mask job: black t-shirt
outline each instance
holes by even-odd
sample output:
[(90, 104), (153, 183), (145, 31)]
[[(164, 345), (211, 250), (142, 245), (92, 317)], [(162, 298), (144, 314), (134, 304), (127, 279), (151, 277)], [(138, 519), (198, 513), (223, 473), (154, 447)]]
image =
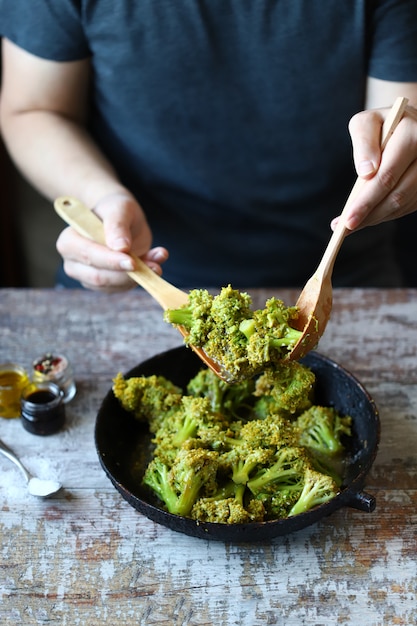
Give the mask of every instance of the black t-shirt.
[[(168, 247), (171, 257), (164, 267), (164, 277), (182, 287), (217, 287), (231, 282), (235, 287), (276, 286), (301, 286), (312, 273), (331, 235), (330, 219), (340, 213), (355, 178), (347, 125), (351, 115), (364, 108), (366, 76), (395, 81), (417, 82), (417, 2), (413, 0), (180, 0), (12, 0), (0, 0), (4, 19), (2, 31), (10, 39), (33, 54), (62, 62), (92, 56), (93, 82), (90, 129), (122, 179), (141, 201), (153, 230), (154, 244)], [(345, 241), (335, 267), (335, 285), (398, 285), (391, 240), (392, 223), (354, 233)]]

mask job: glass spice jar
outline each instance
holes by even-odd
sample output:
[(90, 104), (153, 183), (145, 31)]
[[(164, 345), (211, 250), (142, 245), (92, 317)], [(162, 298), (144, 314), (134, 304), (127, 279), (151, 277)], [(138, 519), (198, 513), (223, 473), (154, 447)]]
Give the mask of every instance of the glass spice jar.
[(29, 378), (25, 369), (19, 365), (14, 363), (4, 363), (0, 365), (0, 416), (6, 418), (16, 418), (20, 416), (20, 399), (22, 391), (29, 383)]
[(38, 435), (47, 435), (55, 433), (61, 429), (65, 422), (65, 406), (63, 402), (64, 396), (63, 390), (58, 387), (58, 385), (50, 381), (45, 381), (41, 382), (32, 382), (24, 389), (21, 396), (20, 407), (21, 420), (24, 428), (30, 433)]
[(76, 387), (73, 375), (72, 367), (67, 357), (61, 354), (54, 354), (49, 352), (34, 360), (32, 367), (32, 378), (34, 382), (39, 382), (50, 381), (56, 383), (62, 390), (64, 394), (63, 402), (67, 403), (72, 400), (76, 393)]

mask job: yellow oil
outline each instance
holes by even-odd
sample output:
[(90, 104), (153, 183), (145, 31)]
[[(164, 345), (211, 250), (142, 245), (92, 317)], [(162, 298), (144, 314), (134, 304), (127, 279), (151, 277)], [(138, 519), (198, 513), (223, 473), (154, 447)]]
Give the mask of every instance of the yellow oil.
[(14, 418), (20, 416), (20, 401), (22, 390), (29, 384), (29, 379), (25, 370), (19, 366), (11, 364), (8, 364), (4, 366), (0, 366), (0, 417), (7, 418)]

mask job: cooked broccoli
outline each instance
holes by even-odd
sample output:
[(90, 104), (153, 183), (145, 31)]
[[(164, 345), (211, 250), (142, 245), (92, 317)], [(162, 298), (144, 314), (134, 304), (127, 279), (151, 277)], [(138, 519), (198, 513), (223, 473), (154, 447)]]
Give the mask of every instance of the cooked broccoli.
[(143, 483), (152, 489), (152, 490), (165, 505), (169, 511), (173, 511), (177, 505), (178, 501), (178, 494), (171, 483), (169, 467), (159, 458), (155, 457), (150, 462), (147, 467), (143, 480)]
[(318, 472), (307, 465), (305, 470), (303, 487), (299, 498), (289, 511), (288, 516), (293, 516), (307, 511), (314, 507), (324, 503), (335, 497), (339, 492), (338, 487), (330, 476)]
[(299, 433), (299, 444), (311, 450), (327, 455), (333, 455), (338, 454), (344, 450), (342, 440), (342, 436), (351, 436), (351, 418), (347, 416), (342, 417), (333, 407), (313, 406), (298, 417), (295, 423), (295, 427)]
[(155, 432), (159, 427), (161, 422), (171, 410), (176, 411), (182, 400), (182, 390), (171, 382), (162, 376), (153, 375), (148, 377), (142, 376), (125, 379), (121, 373), (118, 373), (113, 382), (113, 393), (126, 411), (133, 413), (136, 418), (140, 421), (147, 421), (151, 432)]
[(301, 448), (293, 447), (284, 447), (277, 450), (273, 460), (269, 466), (260, 468), (253, 478), (248, 481), (247, 486), (254, 496), (267, 493), (271, 494), (280, 488), (297, 485), (302, 480), (306, 459), (305, 453)]
[(270, 463), (273, 453), (270, 449), (255, 447), (251, 449), (243, 446), (239, 447), (235, 447), (230, 451), (223, 454), (221, 459), (222, 467), (228, 467), (232, 480), (236, 485), (246, 485), (250, 479), (250, 475), (256, 470), (259, 471), (260, 468)]
[(295, 432), (298, 433), (297, 438), (298, 443), (309, 451), (314, 468), (318, 471), (330, 475), (338, 486), (342, 484), (343, 474), (343, 464), (345, 449), (343, 442), (343, 437), (351, 437), (351, 416), (341, 416), (333, 407), (325, 407), (316, 405), (301, 414), (294, 423)]
[(291, 322), (298, 318), (298, 310), (294, 307), (286, 307), (281, 299), (271, 298), (266, 301), (265, 308), (254, 311), (251, 319), (246, 319), (241, 322), (239, 327), (240, 331), (244, 333), (248, 341), (248, 357), (251, 361), (263, 364), (271, 362), (280, 362), (287, 352), (293, 348), (300, 338), (302, 333), (291, 326)]
[(282, 301), (272, 297), (266, 302), (265, 309), (255, 311), (251, 309), (252, 300), (248, 294), (240, 292), (229, 285), (222, 289), (216, 297), (203, 290), (192, 290), (189, 294), (189, 302), (179, 309), (165, 310), (164, 319), (170, 324), (183, 326), (190, 332), (185, 342), (204, 349), (207, 355), (222, 366), (223, 370), (228, 372), (231, 380), (241, 380), (246, 379), (274, 364), (283, 360), (301, 336), (301, 332), (291, 327), (291, 322), (297, 318), (298, 313), (296, 307), (286, 307)]
[(188, 303), (178, 309), (169, 309), (164, 312), (164, 320), (171, 324), (184, 326), (190, 334), (186, 342), (198, 346), (202, 346), (209, 340), (209, 336), (218, 323), (223, 329), (232, 332), (231, 326), (235, 324), (235, 320), (241, 320), (251, 315), (251, 299), (249, 295), (235, 290), (229, 285), (221, 290), (220, 294), (214, 296), (204, 289), (195, 289), (190, 291), (188, 295)]
[(212, 410), (228, 415), (234, 418), (240, 417), (244, 417), (250, 409), (253, 403), (253, 394), (255, 387), (255, 382), (252, 378), (234, 384), (230, 384), (219, 378), (211, 369), (201, 369), (199, 373), (192, 379), (189, 382), (187, 386), (187, 393), (194, 396), (200, 396), (207, 397), (210, 401)]
[(201, 521), (207, 522), (233, 524), (255, 522), (260, 522), (264, 521), (266, 512), (262, 502), (253, 498), (249, 499), (245, 502), (245, 486), (241, 484), (238, 485), (230, 481), (211, 497), (199, 498), (196, 502), (191, 511), (191, 518)]
[(310, 369), (296, 361), (287, 361), (276, 365), (273, 369), (268, 369), (257, 379), (254, 394), (258, 399), (255, 404), (254, 409), (255, 415), (260, 418), (264, 418), (271, 414), (291, 416), (305, 410), (312, 405), (312, 394), (315, 382), (315, 374)]
[(120, 373), (114, 380), (114, 392), (124, 407), (139, 419), (148, 421), (153, 435), (154, 452), (145, 472), (143, 482), (158, 497), (169, 512), (202, 521), (233, 524), (278, 519), (303, 512), (334, 497), (340, 488), (345, 450), (343, 438), (351, 435), (351, 417), (341, 417), (334, 408), (313, 405), (314, 373), (303, 365), (289, 361), (270, 368), (256, 379), (230, 385), (220, 380), (209, 370), (202, 370), (188, 384), (186, 394), (162, 376), (137, 377), (125, 380)]
[(253, 522), (263, 522), (265, 518), (265, 510), (262, 502), (254, 499), (250, 500), (245, 508), (236, 498), (231, 497), (226, 499), (218, 499), (202, 498), (197, 501), (191, 512), (191, 518), (197, 520), (204, 522), (232, 524), (248, 523)]
[(302, 482), (298, 482), (291, 485), (280, 485), (274, 492), (262, 492), (256, 496), (256, 500), (262, 502), (265, 512), (266, 519), (273, 520), (284, 519), (288, 517), (288, 514), (292, 507), (299, 499), (303, 484)]
[(154, 458), (147, 467), (143, 481), (164, 503), (169, 512), (183, 516), (188, 516), (198, 497), (212, 493), (217, 489), (216, 476), (218, 465), (218, 453), (201, 449), (180, 450), (170, 470), (159, 458)]
[(226, 438), (226, 443), (230, 449), (241, 446), (244, 450), (261, 448), (274, 450), (282, 447), (295, 445), (295, 440), (293, 426), (288, 420), (280, 416), (270, 416), (270, 419), (253, 419), (233, 429), (234, 423), (230, 424), (234, 436)]
[(176, 409), (169, 412), (161, 422), (152, 442), (156, 445), (155, 454), (169, 464), (175, 458), (178, 450), (187, 444), (186, 448), (205, 448), (216, 449), (221, 447), (227, 435), (232, 434), (227, 431), (227, 422), (222, 414), (212, 411), (208, 398), (188, 396), (183, 396), (181, 403)]
[[(188, 439), (195, 438), (200, 428), (205, 427), (210, 427), (215, 423), (217, 424), (219, 420), (218, 414), (211, 412), (209, 402), (203, 398), (195, 398), (187, 396), (183, 396), (182, 400), (181, 409), (172, 415), (171, 423), (172, 435), (172, 444), (178, 448)], [(169, 432), (170, 428), (168, 423), (164, 423), (164, 430)]]
[(310, 455), (310, 460), (312, 468), (320, 473), (329, 475), (338, 487), (342, 486), (344, 474), (344, 467), (345, 455), (341, 453), (337, 455), (325, 455), (318, 452), (305, 449)]

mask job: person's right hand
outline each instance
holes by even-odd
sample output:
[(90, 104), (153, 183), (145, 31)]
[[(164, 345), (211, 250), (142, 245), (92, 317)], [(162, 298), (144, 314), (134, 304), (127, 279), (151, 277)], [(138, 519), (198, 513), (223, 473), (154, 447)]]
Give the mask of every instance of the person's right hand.
[(134, 269), (134, 262), (129, 253), (132, 253), (139, 257), (158, 274), (162, 274), (161, 264), (168, 258), (168, 251), (161, 247), (151, 248), (152, 235), (143, 210), (134, 198), (126, 192), (118, 192), (103, 197), (93, 209), (103, 222), (107, 247), (103, 246), (81, 236), (71, 227), (66, 228), (58, 238), (56, 246), (64, 262), (64, 271), (70, 277), (80, 282), (85, 288), (110, 292), (127, 290), (137, 285), (128, 276), (126, 272)]

